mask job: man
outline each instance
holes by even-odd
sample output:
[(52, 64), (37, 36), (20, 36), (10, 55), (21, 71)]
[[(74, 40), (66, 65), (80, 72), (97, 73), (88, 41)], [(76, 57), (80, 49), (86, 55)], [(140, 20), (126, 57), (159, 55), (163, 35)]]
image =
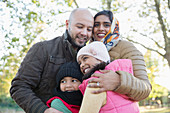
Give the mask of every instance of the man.
[(55, 86), (55, 77), (61, 64), (73, 60), (75, 60), (77, 52), (77, 50), (81, 47), (85, 45), (85, 44), (90, 38), (92, 34), (93, 23), (94, 23), (93, 17), (91, 13), (86, 9), (80, 8), (73, 10), (70, 16), (68, 21), (66, 21), (66, 31), (63, 35), (49, 41), (40, 42), (36, 44), (29, 50), (22, 63), (15, 78), (12, 81), (12, 85), (10, 91), (11, 96), (16, 102), (25, 112), (30, 113), (45, 113), (60, 112), (52, 108), (48, 108), (45, 104), (47, 100), (53, 96), (53, 90)]

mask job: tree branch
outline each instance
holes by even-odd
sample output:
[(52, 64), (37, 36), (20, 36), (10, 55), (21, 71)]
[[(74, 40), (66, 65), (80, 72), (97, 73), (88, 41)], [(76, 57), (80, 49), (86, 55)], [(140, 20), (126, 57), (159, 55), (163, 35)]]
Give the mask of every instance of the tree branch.
[(77, 8), (79, 8), (79, 6), (76, 1), (77, 0), (73, 0)]
[(156, 11), (158, 15), (158, 19), (161, 26), (162, 32), (163, 32), (163, 36), (165, 41), (165, 49), (168, 47), (166, 47), (168, 43), (168, 37), (166, 31), (166, 27), (165, 26), (162, 18), (163, 18), (160, 12), (160, 1), (156, 0), (154, 0), (155, 2)]
[(155, 52), (159, 54), (160, 55), (165, 58), (165, 55), (164, 55), (158, 51), (154, 49), (147, 47), (144, 45), (138, 42), (132, 40), (128, 38), (127, 38), (129, 41), (134, 43), (138, 44), (147, 49)]
[(110, 10), (111, 10), (111, 3), (112, 1), (111, 0), (107, 0), (107, 9)]
[(101, 11), (96, 9), (96, 8), (87, 7), (90, 9), (94, 11), (98, 12)]
[(2, 0), (2, 2), (7, 2), (7, 0)]
[[(163, 47), (156, 41), (152, 38), (146, 35), (147, 34), (139, 33), (141, 35), (145, 37), (147, 37), (153, 41), (153, 43), (154, 41), (156, 45), (160, 48), (165, 50), (165, 48)], [(137, 30), (133, 29), (134, 32), (138, 33)]]

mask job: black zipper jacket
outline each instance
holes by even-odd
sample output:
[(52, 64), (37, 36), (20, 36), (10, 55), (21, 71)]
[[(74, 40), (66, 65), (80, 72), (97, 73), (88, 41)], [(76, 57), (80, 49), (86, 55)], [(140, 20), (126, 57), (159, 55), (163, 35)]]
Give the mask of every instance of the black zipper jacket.
[(14, 79), (12, 80), (11, 85), (10, 92), (11, 96), (20, 107), (27, 113), (44, 113), (44, 112), (48, 107), (46, 106), (46, 102), (49, 98), (53, 97), (53, 90), (55, 86), (56, 78), (56, 73), (57, 73), (60, 66), (61, 65), (66, 62), (73, 60), (75, 60), (75, 56), (76, 52), (74, 51), (73, 51), (71, 43), (68, 41), (68, 37), (67, 32), (61, 36), (60, 36), (48, 41), (45, 41), (37, 43), (31, 47), (21, 64), (21, 65)]

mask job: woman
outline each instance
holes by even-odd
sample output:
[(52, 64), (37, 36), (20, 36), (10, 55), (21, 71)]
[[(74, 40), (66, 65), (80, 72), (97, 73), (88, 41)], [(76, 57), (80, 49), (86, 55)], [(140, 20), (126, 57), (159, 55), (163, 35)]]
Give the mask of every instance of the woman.
[[(134, 76), (131, 76), (130, 74), (123, 71), (120, 71), (116, 73), (118, 78), (120, 81), (116, 88), (112, 89), (116, 92), (121, 94), (125, 94), (133, 100), (138, 101), (142, 100), (148, 97), (151, 91), (151, 85), (148, 79), (147, 73), (146, 70), (144, 58), (141, 52), (131, 43), (127, 41), (123, 40), (121, 40), (119, 32), (119, 23), (111, 11), (103, 10), (95, 15), (94, 18), (94, 27), (93, 31), (94, 35), (93, 39), (90, 41), (102, 41), (106, 46), (112, 61), (116, 59), (131, 59), (132, 61), (133, 66)], [(114, 81), (110, 79), (107, 79), (107, 82), (103, 82), (105, 81), (100, 79), (101, 76), (97, 75), (93, 75), (98, 77), (100, 78), (95, 78), (91, 80), (91, 83), (95, 82), (99, 82), (100, 84), (101, 85), (97, 84), (89, 85), (89, 87), (98, 87), (102, 88), (102, 86), (107, 86), (105, 85)], [(94, 91), (94, 93), (98, 93), (100, 91)]]

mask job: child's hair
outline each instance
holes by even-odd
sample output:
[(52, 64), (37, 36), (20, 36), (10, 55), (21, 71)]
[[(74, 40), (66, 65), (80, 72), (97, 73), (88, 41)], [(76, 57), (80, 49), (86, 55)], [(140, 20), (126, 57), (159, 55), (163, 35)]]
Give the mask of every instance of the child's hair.
[(82, 81), (82, 79), (83, 75), (81, 71), (80, 72), (80, 67), (76, 61), (69, 61), (71, 62), (67, 62), (60, 66), (59, 70), (56, 76), (56, 86), (53, 91), (53, 95), (54, 94), (53, 96), (57, 96), (58, 97), (65, 101), (67, 103), (71, 105), (76, 105), (80, 106), (83, 98), (82, 92), (81, 94), (80, 90), (78, 90), (70, 92), (64, 91), (65, 92), (61, 91), (60, 87), (60, 83), (63, 78), (66, 77), (72, 77), (78, 79), (81, 83)]
[(95, 42), (92, 42), (89, 44), (85, 46), (78, 51), (77, 58), (77, 62), (80, 55), (88, 55), (93, 57), (97, 59), (102, 61), (101, 63), (97, 65), (93, 68), (87, 73), (83, 76), (83, 80), (86, 79), (87, 79), (97, 70), (104, 69), (106, 65), (110, 62), (110, 57), (105, 45), (104, 46), (103, 42), (97, 41), (93, 41)]
[(89, 44), (81, 48), (78, 52), (77, 57), (77, 62), (80, 55), (88, 55), (93, 57), (106, 63), (110, 61), (110, 57), (106, 47), (103, 43), (104, 42), (97, 41), (93, 41), (95, 42), (92, 42)]
[(81, 71), (80, 72), (80, 67), (78, 63), (75, 61), (71, 61), (66, 63), (65, 63), (60, 67), (58, 72), (56, 76), (56, 83), (57, 89), (60, 89), (60, 81), (65, 77), (72, 77), (78, 79), (81, 83), (82, 81), (82, 79), (83, 75)]
[(107, 62), (102, 62), (100, 63), (95, 66), (87, 73), (81, 78), (84, 80), (90, 78), (93, 73), (98, 70), (102, 70), (106, 68), (105, 67), (109, 64), (109, 62), (105, 63)]

